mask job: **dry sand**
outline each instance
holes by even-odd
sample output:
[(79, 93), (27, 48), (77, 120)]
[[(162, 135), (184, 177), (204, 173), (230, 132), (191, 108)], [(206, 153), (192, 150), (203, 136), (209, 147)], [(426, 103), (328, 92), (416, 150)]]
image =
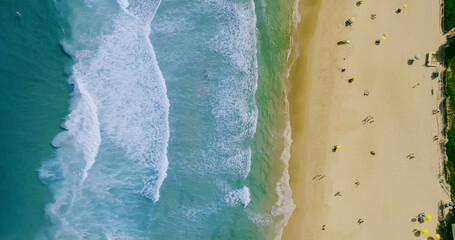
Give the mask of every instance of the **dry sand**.
[[(436, 233), (439, 201), (449, 201), (449, 196), (439, 183), (442, 157), (439, 142), (442, 138), (441, 114), (432, 115), (432, 110), (438, 109), (441, 98), (440, 79), (431, 79), (432, 72), (440, 68), (424, 66), (426, 53), (438, 50), (445, 40), (440, 31), (439, 0), (413, 0), (405, 2), (394, 0), (377, 1), (367, 0), (359, 7), (355, 5), (355, 1), (341, 0), (324, 1), (302, 0), (299, 4), (299, 11), (302, 19), (298, 27), (299, 34), (294, 38), (300, 56), (291, 69), (289, 95), (293, 144), (291, 151), (290, 170), (293, 198), (297, 207), (284, 230), (283, 239), (331, 239), (424, 239), (424, 236), (415, 237), (413, 229), (428, 228), (430, 237)], [(412, 220), (422, 211), (433, 216), (433, 220), (421, 224)], [(408, 60), (416, 54), (422, 55), (422, 60), (408, 66)], [(357, 18), (352, 27), (344, 27), (344, 21), (351, 17)], [(350, 45), (337, 46), (337, 40), (350, 39)], [(374, 123), (362, 124), (362, 120), (369, 115), (373, 116)], [(389, 33), (379, 46), (374, 43), (385, 32)], [(394, 12), (405, 3), (408, 7), (399, 14)], [(332, 148), (337, 143), (342, 149), (332, 153)], [(353, 83), (347, 83), (352, 76), (358, 77)], [(405, 156), (413, 152), (416, 158), (410, 159)], [(312, 178), (317, 175), (326, 176), (320, 180)], [(370, 20), (370, 14), (377, 14), (376, 19)], [(347, 68), (346, 72), (340, 73), (339, 68)], [(359, 218), (365, 221), (361, 224), (356, 223)], [(361, 183), (357, 187), (353, 183), (357, 180)], [(369, 91), (369, 96), (364, 96), (364, 90)], [(434, 141), (434, 135), (439, 135), (439, 140)], [(338, 190), (342, 196), (333, 196)], [(326, 225), (326, 231), (321, 230), (322, 225)]]

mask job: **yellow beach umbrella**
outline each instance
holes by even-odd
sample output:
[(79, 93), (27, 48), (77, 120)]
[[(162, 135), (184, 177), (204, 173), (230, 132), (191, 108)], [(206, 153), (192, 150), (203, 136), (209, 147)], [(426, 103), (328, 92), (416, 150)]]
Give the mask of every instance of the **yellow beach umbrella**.
[(335, 146), (336, 149), (340, 149), (341, 147), (338, 145)]
[(440, 240), (441, 238), (439, 234), (435, 234), (434, 239), (436, 240)]
[(353, 17), (352, 17), (348, 20), (353, 23), (354, 21), (355, 23), (355, 18)]
[(402, 7), (404, 9), (408, 6), (405, 4), (403, 4)]
[(354, 77), (353, 75), (352, 80), (356, 80), (357, 79), (355, 75)]
[(364, 2), (364, 0), (360, 0), (360, 2)]
[(424, 235), (428, 233), (428, 230), (424, 228), (425, 229), (420, 229), (420, 233)]
[(385, 40), (386, 38), (387, 37), (383, 36), (382, 35), (381, 40)]
[(425, 215), (424, 219), (427, 221), (430, 221), (432, 219), (431, 215)]

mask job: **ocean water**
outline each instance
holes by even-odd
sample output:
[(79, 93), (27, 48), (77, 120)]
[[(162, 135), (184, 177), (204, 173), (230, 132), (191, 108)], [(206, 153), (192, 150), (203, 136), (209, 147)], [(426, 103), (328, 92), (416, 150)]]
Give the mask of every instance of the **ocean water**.
[[(59, 125), (68, 113), (68, 107), (69, 95), (71, 90), (66, 81), (71, 65), (71, 58), (64, 53), (59, 46), (59, 40), (64, 37), (63, 26), (58, 20), (58, 12), (52, 2), (32, 0), (28, 1), (1, 0), (0, 5), (0, 109), (1, 116), (0, 121), (0, 204), (1, 208), (0, 221), (0, 239), (33, 239), (37, 233), (44, 231), (48, 228), (50, 222), (46, 220), (44, 209), (47, 203), (52, 201), (52, 195), (46, 186), (40, 182), (37, 169), (52, 155), (53, 149), (49, 144), (55, 135), (60, 131)], [(17, 16), (16, 11), (20, 11), (21, 17)]]
[[(280, 237), (282, 229), (294, 208), (288, 183), (287, 164), (291, 144), (285, 86), (295, 1), (251, 0), (90, 0), (60, 1), (47, 1), (46, 10), (34, 9), (38, 15), (31, 19), (25, 12), (15, 16), (16, 3), (10, 2), (7, 15), (10, 26), (48, 20), (53, 29), (41, 29), (55, 49), (38, 49), (47, 54), (55, 54), (58, 63), (51, 66), (55, 74), (40, 77), (53, 84), (46, 89), (18, 89), (39, 104), (56, 107), (43, 113), (51, 120), (44, 126), (37, 124), (33, 127), (49, 134), (36, 140), (45, 147), (39, 158), (33, 158), (34, 165), (26, 166), (7, 156), (8, 162), (18, 168), (24, 166), (31, 185), (37, 188), (32, 212), (16, 213), (18, 219), (32, 214), (36, 222), (27, 238), (44, 239), (275, 239)], [(10, 152), (11, 146), (2, 151), (26, 155), (32, 158), (37, 150), (21, 148), (20, 143), (11, 142), (17, 149)], [(27, 66), (48, 67), (48, 56), (33, 60)], [(18, 239), (22, 237), (20, 230), (9, 230), (4, 238)], [(22, 106), (9, 106), (12, 111), (20, 112), (31, 104), (24, 102)], [(12, 189), (4, 189), (16, 193), (21, 186), (10, 177)], [(16, 104), (24, 101), (23, 95), (2, 102)], [(8, 222), (7, 216), (2, 216), (2, 228), (19, 224)], [(7, 129), (11, 135), (21, 131), (19, 126)], [(44, 36), (31, 36), (29, 41), (37, 40), (46, 42)], [(25, 73), (36, 77), (40, 70), (31, 69)], [(21, 139), (36, 132), (26, 128)], [(41, 94), (51, 98), (48, 104), (41, 102)], [(23, 207), (11, 200), (7, 203), (17, 208)], [(27, 10), (39, 2), (30, 0)], [(17, 75), (23, 69), (17, 69), (10, 77)], [(0, 43), (7, 49), (12, 43)], [(11, 166), (2, 166), (2, 171)], [(57, 134), (59, 126), (63, 129)]]

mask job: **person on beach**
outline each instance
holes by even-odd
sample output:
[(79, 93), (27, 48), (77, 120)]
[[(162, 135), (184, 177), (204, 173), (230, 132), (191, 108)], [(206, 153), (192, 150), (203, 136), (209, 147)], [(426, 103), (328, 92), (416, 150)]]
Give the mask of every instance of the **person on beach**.
[(322, 225), (322, 230), (324, 231), (326, 227), (326, 225)]
[(399, 8), (394, 12), (398, 14), (401, 13), (402, 9), (404, 9), (408, 6), (405, 4), (404, 5), (403, 3), (402, 8)]
[(371, 18), (370, 16), (371, 20), (374, 20), (376, 18), (376, 14), (371, 14)]
[(343, 73), (346, 71), (345, 67), (344, 69), (343, 67), (340, 71)]
[[(337, 44), (337, 45), (341, 45), (350, 44), (350, 40), (340, 40), (342, 41), (338, 41)], [(343, 60), (345, 60), (344, 58)]]
[(387, 33), (383, 33), (383, 34), (380, 39), (376, 40), (375, 43), (377, 45), (378, 45), (382, 42), (380, 41), (384, 41), (386, 38)]
[(350, 18), (345, 22), (345, 26), (352, 26), (352, 25), (355, 21), (355, 19), (356, 18), (352, 17)]
[(370, 123), (375, 120), (373, 118), (371, 115), (369, 115), (364, 119), (362, 120), (362, 124), (366, 124), (367, 122)]
[(421, 223), (425, 222), (424, 221), (425, 213), (420, 213), (419, 215), (418, 213), (417, 220)]
[(363, 219), (359, 218), (358, 220), (358, 224), (361, 224), (365, 221)]
[(375, 154), (375, 152), (374, 151), (370, 151), (370, 154), (374, 156)]
[(341, 196), (341, 194), (338, 190), (338, 192), (336, 192), (334, 196)]
[(410, 153), (407, 157), (407, 158), (411, 159), (415, 158), (415, 154), (414, 153)]
[(360, 183), (357, 179), (354, 183), (354, 184), (357, 188), (360, 184)]
[(369, 91), (368, 90), (364, 90), (364, 96), (369, 96)]
[(335, 152), (339, 149), (342, 148), (338, 145), (334, 145), (333, 149), (331, 150), (334, 152)]

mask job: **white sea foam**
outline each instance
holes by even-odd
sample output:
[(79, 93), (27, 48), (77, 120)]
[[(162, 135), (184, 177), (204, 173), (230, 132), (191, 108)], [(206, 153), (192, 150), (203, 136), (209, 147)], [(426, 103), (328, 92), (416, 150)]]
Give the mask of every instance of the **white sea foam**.
[(234, 206), (242, 205), (242, 206), (246, 207), (249, 203), (251, 201), (250, 198), (249, 188), (245, 186), (243, 188), (228, 191), (228, 192), (226, 195), (225, 200), (229, 205)]
[[(118, 1), (122, 10), (113, 16), (109, 23), (101, 32), (88, 34), (81, 30), (84, 25), (89, 29), (93, 20), (85, 19), (84, 11), (74, 10), (73, 37), (77, 37), (68, 48), (73, 55), (76, 63), (73, 67), (70, 83), (74, 84), (74, 93), (69, 113), (64, 124), (66, 130), (55, 137), (52, 144), (58, 148), (54, 157), (44, 163), (40, 171), (40, 177), (49, 184), (54, 196), (54, 202), (46, 206), (46, 211), (57, 227), (52, 239), (93, 239), (94, 228), (105, 233), (105, 237), (117, 239), (138, 235), (133, 228), (134, 220), (128, 218), (119, 223), (103, 224), (96, 220), (106, 219), (111, 216), (110, 222), (123, 214), (111, 210), (122, 204), (134, 206), (133, 196), (138, 193), (154, 202), (158, 202), (160, 188), (166, 176), (168, 166), (167, 153), (169, 134), (168, 118), (169, 106), (164, 79), (158, 66), (153, 48), (148, 37), (152, 20), (160, 1), (137, 1)], [(118, 159), (114, 161), (106, 157), (107, 149), (119, 149), (119, 156), (125, 155), (127, 159)], [(129, 197), (123, 199), (112, 199), (112, 190)], [(87, 10), (98, 7), (99, 2), (85, 2)], [(104, 156), (99, 155), (102, 144), (104, 144)], [(88, 218), (92, 220), (89, 225), (83, 222)], [(102, 12), (99, 8), (92, 12)], [(117, 166), (110, 168), (109, 163)], [(96, 164), (104, 169), (95, 168)], [(119, 230), (113, 232), (112, 227)], [(97, 174), (91, 175), (92, 170)]]
[(275, 239), (281, 239), (282, 232), (284, 227), (287, 223), (293, 212), (296, 206), (295, 205), (292, 198), (292, 191), (289, 184), (289, 180), (290, 178), (288, 170), (289, 164), (288, 164), (290, 157), (290, 149), (292, 141), (291, 138), (291, 129), (289, 119), (286, 122), (284, 134), (284, 147), (283, 151), (281, 155), (281, 160), (284, 166), (282, 174), (279, 181), (277, 182), (275, 190), (278, 196), (278, 200), (272, 208), (271, 212), (272, 216), (282, 216), (283, 218), (279, 225), (277, 227), (278, 230)]
[(254, 95), (257, 89), (256, 28), (256, 17), (254, 11), (254, 2), (236, 4), (221, 0), (205, 0), (206, 7), (219, 18), (226, 19), (227, 24), (218, 27), (208, 43), (209, 49), (222, 55), (226, 61), (221, 64), (227, 64), (230, 68), (225, 68), (226, 74), (221, 76), (216, 86), (216, 91), (213, 96), (213, 107), (212, 111), (215, 122), (217, 134), (214, 138), (212, 151), (217, 151), (213, 156), (219, 155), (225, 157), (218, 160), (216, 158), (212, 160), (213, 167), (224, 172), (231, 172), (246, 178), (250, 170), (251, 162), (251, 150), (244, 144), (245, 140), (251, 139), (256, 131), (257, 117), (257, 109), (254, 100)]
[(265, 213), (257, 213), (250, 211), (247, 210), (248, 219), (252, 222), (256, 224), (265, 226), (273, 223), (273, 219), (271, 214)]
[[(71, 111), (63, 125), (63, 128), (67, 130), (60, 133), (53, 139), (52, 144), (55, 147), (61, 147), (73, 150), (82, 158), (80, 162), (72, 161), (67, 164), (67, 168), (63, 167), (64, 175), (72, 174), (75, 173), (81, 176), (81, 180), (74, 182), (77, 188), (87, 177), (88, 172), (95, 162), (99, 147), (101, 143), (100, 128), (100, 124), (98, 120), (98, 111), (89, 93), (85, 90), (85, 86), (78, 84), (74, 84), (74, 92), (73, 101), (70, 107)], [(50, 171), (46, 169), (41, 169), (41, 178), (51, 177)]]
[(143, 188), (138, 192), (156, 202), (159, 198), (159, 189), (166, 176), (166, 172), (168, 164), (166, 154), (167, 144), (169, 136), (168, 117), (169, 103), (166, 96), (166, 89), (163, 77), (158, 67), (152, 46), (148, 38), (150, 22), (143, 22), (120, 13), (113, 22), (113, 33), (100, 37), (98, 49), (94, 52), (80, 51), (76, 53), (76, 57), (79, 61), (74, 67), (74, 79), (77, 84), (83, 84), (87, 86), (87, 91), (91, 93), (100, 113), (99, 117), (104, 137), (113, 141), (126, 150), (130, 158), (150, 171), (143, 176)]
[(251, 63), (256, 63), (256, 18), (254, 10), (254, 2), (242, 4), (235, 4), (222, 0), (206, 0), (206, 4), (211, 7), (212, 11), (219, 10), (218, 14), (222, 17), (224, 15), (229, 17), (231, 21), (227, 24), (220, 27), (218, 31), (209, 42), (210, 48), (222, 54), (230, 60), (237, 68), (246, 73), (256, 72), (256, 69), (251, 69)]
[(130, 5), (129, 4), (128, 0), (117, 0), (117, 2), (122, 9), (128, 9), (126, 8)]

